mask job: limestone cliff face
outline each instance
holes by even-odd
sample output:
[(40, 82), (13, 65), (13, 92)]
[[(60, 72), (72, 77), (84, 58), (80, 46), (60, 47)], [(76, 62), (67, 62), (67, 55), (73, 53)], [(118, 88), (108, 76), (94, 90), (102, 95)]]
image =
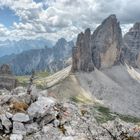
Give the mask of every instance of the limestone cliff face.
[(115, 64), (118, 63), (120, 55), (122, 43), (122, 35), (120, 26), (115, 15), (112, 15), (110, 16), (102, 22), (102, 23), (94, 32), (92, 36), (92, 57), (94, 65), (99, 69), (100, 68), (106, 68), (110, 67)]
[(135, 23), (133, 27), (124, 35), (123, 51), (122, 52), (123, 61), (134, 67), (139, 67), (140, 69), (140, 23)]
[(119, 62), (120, 55), (121, 51), (122, 41), (122, 35), (120, 26), (118, 21), (117, 20), (115, 15), (112, 15), (110, 16), (102, 22), (102, 24), (96, 29), (92, 35), (91, 36), (90, 29), (88, 29), (84, 32), (86, 33), (80, 33), (78, 36), (76, 46), (73, 50), (73, 63), (72, 70), (75, 71), (90, 71), (94, 70), (94, 66), (95, 67), (99, 69), (106, 68), (110, 67)]
[(86, 33), (80, 33), (78, 36), (77, 40), (76, 47), (73, 48), (73, 64), (72, 71), (76, 71), (80, 70), (85, 71), (92, 71), (94, 69), (94, 65), (92, 61), (92, 57), (91, 44), (91, 34), (90, 29), (88, 29), (84, 32)]

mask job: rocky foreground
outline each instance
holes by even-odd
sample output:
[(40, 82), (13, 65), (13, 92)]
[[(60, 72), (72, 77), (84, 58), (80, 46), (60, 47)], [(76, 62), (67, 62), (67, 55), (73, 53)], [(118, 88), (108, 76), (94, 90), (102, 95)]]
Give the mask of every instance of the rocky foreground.
[(22, 87), (18, 87), (10, 92), (6, 90), (1, 90), (0, 93), (0, 139), (3, 140), (62, 140), (140, 140), (140, 128), (137, 124), (127, 123), (122, 121), (118, 118), (112, 121), (108, 121), (107, 123), (99, 124), (96, 120), (92, 111), (93, 108), (92, 105), (88, 105), (78, 104), (72, 101), (62, 102), (57, 101), (54, 97), (49, 97), (46, 90), (37, 92), (36, 88), (33, 85), (31, 94), (27, 94), (26, 89)]

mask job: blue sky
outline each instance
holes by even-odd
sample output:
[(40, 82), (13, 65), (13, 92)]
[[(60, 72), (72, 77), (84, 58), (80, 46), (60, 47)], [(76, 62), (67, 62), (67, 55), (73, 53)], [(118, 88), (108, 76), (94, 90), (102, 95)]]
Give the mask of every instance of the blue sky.
[(140, 15), (139, 17), (140, 10), (139, 6), (140, 4), (140, 0), (82, 0), (0, 0), (0, 40), (9, 38), (12, 39), (33, 38), (40, 37), (44, 37), (48, 39), (54, 40), (54, 41), (62, 37), (64, 37), (69, 40), (75, 38), (79, 32), (83, 31), (87, 28), (91, 28), (92, 31), (107, 17), (111, 14), (116, 14), (118, 19), (120, 22), (123, 32), (127, 32), (134, 22), (140, 22)]
[(15, 12), (9, 8), (8, 7), (4, 7), (0, 9), (0, 23), (4, 25), (8, 28), (13, 25), (14, 22), (17, 22), (18, 23), (19, 21), (19, 17), (15, 15)]

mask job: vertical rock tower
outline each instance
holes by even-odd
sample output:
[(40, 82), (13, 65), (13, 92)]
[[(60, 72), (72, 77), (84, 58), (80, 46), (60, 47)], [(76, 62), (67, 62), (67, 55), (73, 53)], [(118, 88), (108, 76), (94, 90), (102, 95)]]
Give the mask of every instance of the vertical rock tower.
[(78, 36), (76, 44), (76, 47), (73, 48), (72, 55), (73, 53), (72, 59), (73, 57), (72, 66), (72, 71), (76, 71), (80, 70), (85, 71), (90, 71), (94, 70), (94, 65), (92, 61), (92, 56), (91, 41), (91, 34), (90, 29), (86, 29), (85, 33), (80, 33)]
[(89, 29), (86, 30), (85, 33), (80, 33), (78, 36), (76, 46), (73, 50), (73, 60), (72, 71), (90, 71), (94, 70), (94, 67), (99, 68), (97, 69), (107, 68), (119, 63), (120, 56), (121, 52), (122, 42), (122, 34), (120, 26), (115, 15), (112, 15), (108, 17), (108, 18), (104, 20), (100, 26), (98, 26), (96, 30), (91, 34)]

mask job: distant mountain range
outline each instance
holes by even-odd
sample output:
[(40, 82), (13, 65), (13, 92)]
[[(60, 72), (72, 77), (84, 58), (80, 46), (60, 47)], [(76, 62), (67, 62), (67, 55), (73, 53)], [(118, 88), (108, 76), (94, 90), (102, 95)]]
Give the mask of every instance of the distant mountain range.
[(31, 40), (23, 39), (18, 41), (12, 40), (6, 39), (8, 40), (2, 41), (0, 41), (0, 57), (7, 55), (16, 54), (18, 54), (24, 51), (34, 49), (40, 49), (46, 47), (44, 46), (52, 47), (53, 45), (52, 46), (52, 41), (48, 40), (44, 38), (37, 38), (35, 39), (29, 39)]
[(33, 69), (36, 71), (44, 71), (55, 72), (69, 65), (72, 52), (71, 52), (74, 45), (73, 41), (67, 42), (64, 38), (60, 38), (53, 47), (46, 47), (48, 46), (47, 43), (43, 42), (45, 47), (40, 49), (36, 49), (28, 50), (22, 52), (18, 54), (13, 54), (1, 57), (0, 60), (0, 64), (5, 64), (3, 63), (10, 64), (10, 65), (15, 75), (25, 75), (30, 74)]

